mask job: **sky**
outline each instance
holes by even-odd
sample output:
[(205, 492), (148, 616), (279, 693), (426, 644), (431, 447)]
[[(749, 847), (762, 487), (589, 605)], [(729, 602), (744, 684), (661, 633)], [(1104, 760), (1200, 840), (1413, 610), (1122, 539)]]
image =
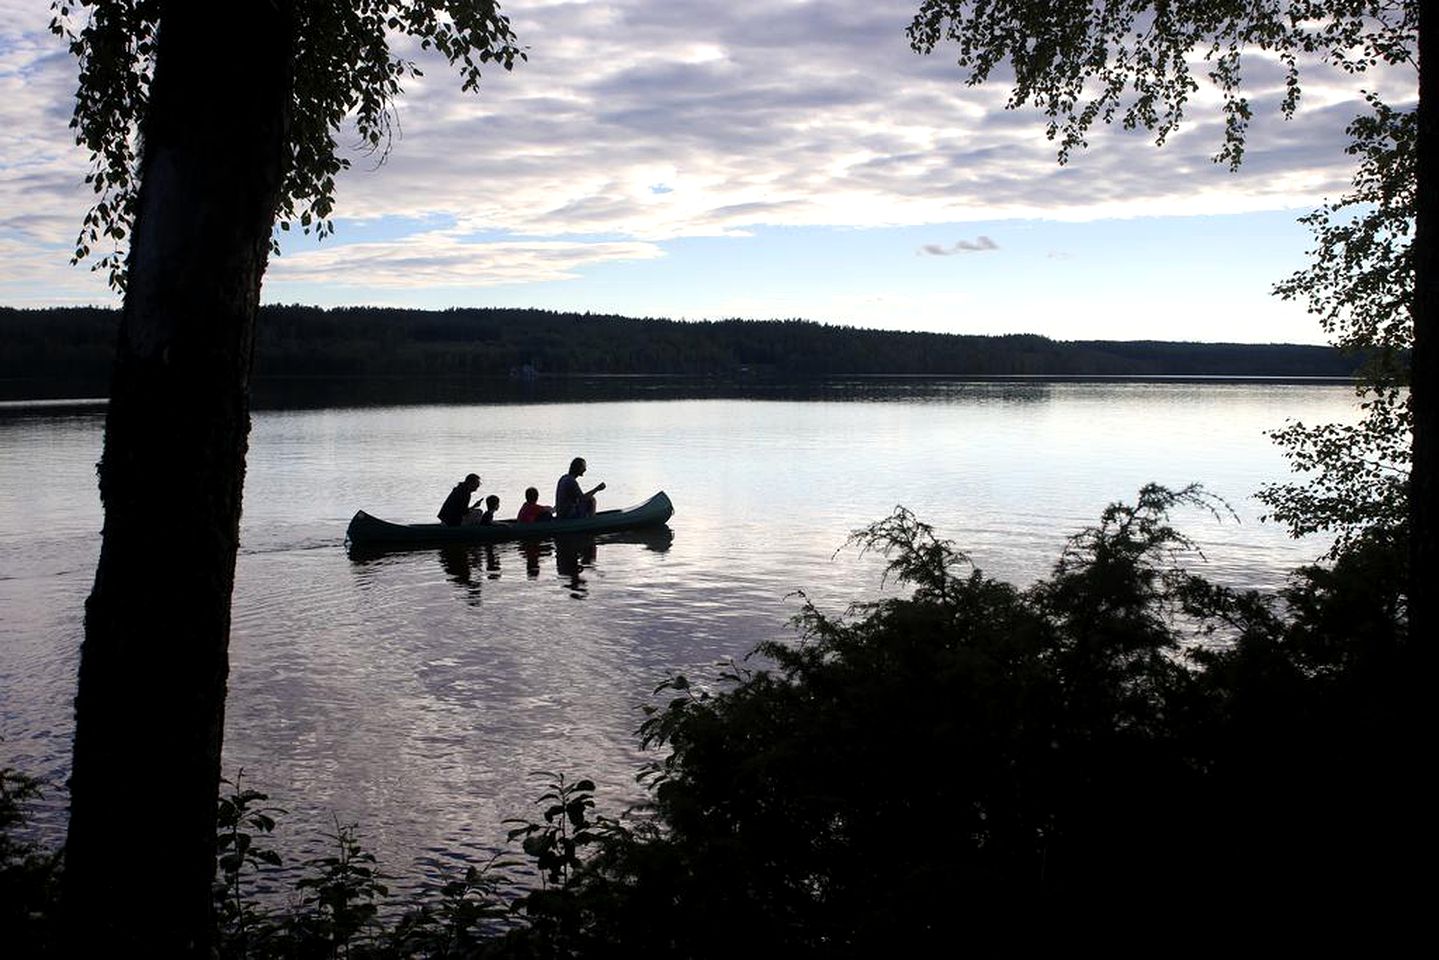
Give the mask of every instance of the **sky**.
[[(1397, 104), (1414, 98), (1414, 74), (1356, 77), (1308, 72), (1300, 111), (1288, 122), (1276, 116), (1284, 76), (1274, 63), (1250, 59), (1244, 78), (1256, 114), (1240, 172), (1211, 162), (1223, 139), (1216, 92), (1200, 90), (1183, 126), (1159, 149), (1145, 133), (1103, 127), (1062, 166), (1035, 109), (1005, 110), (1006, 84), (967, 87), (949, 49), (916, 55), (904, 35), (919, 0), (612, 0), (601, 2), (516, 1), (504, 8), (529, 59), (511, 71), (487, 70), (478, 95), (464, 92), (445, 62), (416, 55), (426, 76), (407, 82), (398, 106), (398, 135), (382, 165), (339, 136), (354, 164), (337, 184), (336, 234), (323, 240), (287, 233), (264, 281), (263, 302), (418, 307), (529, 307), (680, 319), (799, 318), (837, 325), (977, 334), (1036, 333), (1059, 339), (1140, 339), (1320, 343), (1325, 335), (1301, 306), (1272, 297), (1271, 286), (1302, 266), (1312, 243), (1298, 217), (1342, 193), (1352, 172), (1343, 127), (1361, 110), (1361, 89), (1378, 90)], [(78, 68), (49, 30), (44, 0), (0, 0), (0, 306), (116, 304), (101, 275), (68, 263), (75, 236), (93, 197), (83, 180), (90, 162), (68, 128)]]

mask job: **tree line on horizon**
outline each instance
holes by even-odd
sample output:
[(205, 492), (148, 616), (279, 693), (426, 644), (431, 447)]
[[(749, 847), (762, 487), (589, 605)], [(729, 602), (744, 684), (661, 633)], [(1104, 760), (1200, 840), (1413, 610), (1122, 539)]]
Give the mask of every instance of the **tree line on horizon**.
[[(800, 377), (835, 375), (1246, 376), (1351, 377), (1363, 361), (1329, 346), (1158, 341), (1055, 340), (1035, 334), (972, 335), (851, 328), (798, 319), (690, 321), (506, 308), (428, 310), (369, 307), (324, 308), (295, 305), (262, 306), (256, 336), (255, 372), (258, 378), (323, 377), (505, 377), (529, 368), (540, 376), (629, 375)], [(33, 309), (0, 308), (0, 379), (65, 380), (103, 387), (107, 385), (120, 316), (117, 310), (93, 307)]]

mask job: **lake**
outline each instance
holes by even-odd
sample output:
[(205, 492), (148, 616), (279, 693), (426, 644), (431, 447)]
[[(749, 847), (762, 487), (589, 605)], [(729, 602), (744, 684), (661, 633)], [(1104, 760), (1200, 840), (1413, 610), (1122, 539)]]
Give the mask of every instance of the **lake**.
[[(1178, 487), (1197, 480), (1233, 505), (1238, 522), (1188, 510), (1176, 519), (1204, 548), (1209, 576), (1232, 586), (1275, 589), (1292, 566), (1313, 560), (1328, 544), (1296, 541), (1259, 520), (1258, 485), (1285, 476), (1284, 460), (1263, 434), (1286, 420), (1353, 420), (1350, 386), (1282, 383), (1045, 383), (892, 381), (832, 384), (744, 397), (676, 398), (577, 399), (260, 410), (254, 417), (234, 608), (224, 767), (287, 808), (276, 842), (291, 858), (315, 853), (336, 820), (358, 822), (363, 840), (405, 887), (502, 844), (504, 817), (528, 815), (539, 790), (528, 774), (543, 769), (596, 779), (607, 813), (637, 797), (635, 728), (656, 684), (675, 671), (701, 677), (764, 640), (788, 638), (799, 589), (830, 613), (880, 593), (880, 559), (843, 548), (849, 532), (905, 504), (995, 576), (1025, 584), (1048, 571), (1068, 536), (1150, 480)], [(100, 453), (104, 411), (93, 407), (3, 405), (0, 425), (0, 762), (50, 780), (39, 828), (52, 838), (62, 834), (75, 670), (102, 519), (93, 469)], [(429, 522), (450, 487), (474, 470), (510, 517), (530, 484), (550, 503), (556, 479), (577, 454), (589, 460), (586, 485), (606, 481), (600, 507), (627, 506), (665, 489), (677, 512), (661, 534), (605, 540), (580, 553), (514, 545), (351, 558), (343, 545), (345, 525), (357, 508), (394, 521)]]

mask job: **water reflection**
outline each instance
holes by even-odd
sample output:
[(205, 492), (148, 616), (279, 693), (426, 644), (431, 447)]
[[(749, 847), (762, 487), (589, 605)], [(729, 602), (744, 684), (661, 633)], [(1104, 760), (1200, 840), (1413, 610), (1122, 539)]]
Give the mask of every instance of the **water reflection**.
[(484, 580), (495, 580), (501, 577), (500, 559), (493, 545), (451, 545), (440, 547), (438, 553), (441, 566), (449, 580), (465, 589), (468, 604), (478, 606), (481, 601), (481, 586)]
[[(252, 434), (234, 605), (225, 759), (296, 812), (286, 858), (313, 855), (299, 825), (330, 823), (330, 809), (372, 831), (378, 853), (403, 875), (418, 850), (483, 851), (534, 798), (523, 775), (534, 768), (579, 771), (626, 798), (638, 760), (633, 728), (657, 681), (675, 672), (706, 676), (714, 661), (743, 656), (764, 640), (790, 640), (797, 587), (832, 614), (877, 595), (881, 558), (836, 551), (848, 532), (904, 504), (964, 548), (988, 574), (1023, 586), (1047, 571), (1070, 533), (1093, 522), (1105, 505), (1154, 479), (1177, 487), (1197, 479), (1235, 504), (1245, 522), (1220, 524), (1205, 515), (1175, 518), (1204, 545), (1212, 578), (1237, 588), (1279, 588), (1289, 567), (1312, 560), (1325, 545), (1295, 541), (1258, 519), (1245, 494), (1286, 469), (1263, 432), (1290, 417), (1322, 422), (1352, 415), (1351, 388), (1252, 385), (905, 382), (824, 386), (741, 401), (710, 399), (490, 407), (434, 406), (257, 413)], [(24, 415), (0, 411), (0, 763), (47, 776), (47, 826), (62, 835), (76, 663), (103, 517), (93, 481), (105, 415), (100, 409)], [(507, 453), (475, 464), (506, 501), (580, 452), (603, 469), (616, 502), (634, 502), (665, 488), (681, 511), (670, 528), (604, 536), (561, 554), (556, 543), (471, 545), (449, 556), (435, 546), (345, 555), (339, 544), (357, 506), (389, 518), (429, 518), (457, 463), (472, 451)], [(665, 393), (655, 384), (630, 384), (634, 395)]]
[(442, 378), (402, 379), (353, 377), (288, 379), (257, 379), (252, 385), (252, 405), (256, 410), (279, 409), (287, 410), (424, 404), (455, 405), (567, 404), (605, 402), (714, 399), (778, 401), (861, 401), (962, 402), (978, 397), (1021, 402), (1044, 401), (1065, 387), (1144, 383), (1161, 385), (1276, 384), (1348, 384), (1346, 378), (1176, 375), (1131, 376), (1006, 374), (950, 376), (860, 375), (774, 380), (744, 377), (678, 376), (581, 376), (527, 380), (496, 378)]
[(256, 410), (289, 410), (425, 404), (466, 405), (560, 404), (663, 400), (740, 399), (778, 401), (910, 401), (949, 402), (996, 394), (1009, 401), (1040, 401), (1048, 398), (1055, 385), (1076, 378), (974, 377), (849, 376), (777, 381), (673, 376), (592, 376), (526, 381), (499, 378), (402, 380), (353, 378), (308, 378), (302, 381), (258, 379), (252, 386), (252, 404)]
[(557, 537), (552, 541), (532, 541), (519, 545), (524, 556), (527, 579), (540, 580), (543, 562), (553, 556), (557, 578), (572, 599), (584, 599), (588, 589), (588, 580), (583, 575), (584, 571), (594, 566), (598, 555), (598, 545), (595, 537), (575, 536)]
[(587, 592), (587, 581), (583, 574), (586, 569), (594, 566), (597, 556), (597, 545), (593, 537), (562, 537), (555, 540), (556, 572), (574, 599), (584, 599)]
[(536, 579), (540, 576), (541, 559), (550, 555), (553, 546), (547, 541), (529, 541), (521, 544), (520, 547), (525, 559), (525, 568), (528, 579)]
[[(502, 579), (507, 564), (512, 571), (522, 564), (527, 580), (539, 580), (547, 561), (553, 557), (556, 578), (566, 593), (574, 599), (583, 599), (588, 595), (590, 579), (585, 574), (597, 567), (602, 545), (638, 545), (651, 552), (663, 554), (669, 551), (674, 541), (674, 532), (669, 526), (663, 526), (587, 536), (561, 536), (546, 540), (520, 541), (496, 544), (447, 544), (434, 552), (446, 580), (460, 588), (467, 604), (478, 607), (482, 603), (484, 582)], [(368, 582), (377, 567), (403, 563), (406, 556), (427, 553), (402, 546), (351, 546), (347, 552), (359, 582)]]

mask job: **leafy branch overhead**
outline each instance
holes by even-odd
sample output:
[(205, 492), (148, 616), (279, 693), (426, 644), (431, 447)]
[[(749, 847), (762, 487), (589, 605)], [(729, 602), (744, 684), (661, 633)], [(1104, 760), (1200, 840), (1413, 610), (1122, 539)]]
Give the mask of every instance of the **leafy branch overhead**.
[[(436, 50), (460, 75), (462, 91), (477, 91), (483, 68), (494, 63), (508, 70), (527, 57), (494, 0), (296, 0), (291, 6), (291, 80), (288, 164), (276, 219), (282, 231), (294, 225), (323, 237), (332, 233), (336, 175), (350, 166), (350, 160), (340, 155), (336, 137), (345, 121), (351, 122), (363, 148), (385, 157), (390, 147), (402, 81), (423, 75), (417, 63), (394, 48)], [(79, 64), (79, 85), (71, 126), (91, 157), (91, 171), (86, 179), (97, 195), (77, 237), (73, 263), (96, 257), (92, 269), (107, 271), (112, 288), (124, 289), (127, 237), (135, 215), (145, 118), (154, 74), (156, 45), (164, 5), (158, 0), (53, 0), (50, 31), (65, 40)]]
[(1363, 416), (1355, 423), (1308, 425), (1292, 421), (1272, 433), (1294, 470), (1307, 476), (1303, 482), (1267, 483), (1258, 495), (1276, 519), (1298, 536), (1323, 530), (1338, 534), (1331, 556), (1371, 526), (1401, 527), (1405, 522), (1413, 420), (1408, 394), (1414, 328), (1409, 308), (1416, 287), (1413, 244), (1417, 181), (1417, 112), (1394, 110), (1371, 96), (1372, 113), (1358, 117), (1349, 125), (1350, 153), (1360, 160), (1349, 193), (1300, 220), (1311, 229), (1316, 245), (1308, 265), (1274, 287), (1277, 296), (1303, 303), (1339, 348), (1365, 358), (1358, 387)]
[(1153, 131), (1160, 145), (1179, 126), (1199, 85), (1193, 60), (1221, 93), (1226, 136), (1214, 160), (1236, 167), (1242, 162), (1245, 138), (1254, 109), (1242, 89), (1246, 56), (1277, 60), (1284, 71), (1285, 90), (1278, 107), (1284, 117), (1292, 116), (1301, 100), (1301, 68), (1316, 62), (1358, 75), (1380, 65), (1415, 64), (1418, 0), (1297, 0), (1285, 3), (1217, 3), (1212, 0), (1097, 0), (1093, 3), (1035, 2), (1031, 0), (924, 0), (907, 31), (914, 51), (928, 55), (945, 40), (952, 44), (970, 85), (986, 83), (1005, 62), (1013, 69), (1013, 86), (1007, 107), (1036, 106), (1049, 117), (1048, 136), (1059, 141), (1059, 160), (1065, 163), (1074, 147), (1086, 148), (1088, 131), (1097, 122)]
[(1357, 117), (1347, 128), (1352, 141), (1347, 151), (1359, 161), (1348, 193), (1301, 219), (1316, 240), (1308, 265), (1274, 287), (1278, 296), (1304, 304), (1338, 348), (1364, 358), (1357, 387), (1363, 416), (1356, 422), (1307, 426), (1295, 421), (1272, 433), (1294, 470), (1307, 476), (1305, 481), (1268, 484), (1258, 493), (1273, 518), (1287, 525), (1294, 535), (1331, 530), (1338, 535), (1331, 557), (1372, 525), (1399, 527), (1406, 522), (1413, 414), (1409, 402), (1414, 326), (1409, 307), (1417, 287), (1413, 246), (1418, 178), (1417, 110), (1395, 110), (1369, 94), (1370, 113)]
[[(1287, 119), (1300, 106), (1301, 71), (1328, 70), (1363, 76), (1390, 66), (1417, 75), (1419, 0), (1294, 0), (1260, 3), (1130, 0), (1070, 3), (1017, 0), (924, 0), (908, 31), (914, 50), (931, 54), (943, 41), (954, 45), (970, 85), (985, 83), (1006, 64), (1014, 73), (1008, 108), (1033, 105), (1049, 116), (1048, 136), (1059, 141), (1059, 161), (1064, 163), (1097, 122), (1152, 131), (1160, 145), (1179, 125), (1200, 86), (1194, 71), (1203, 71), (1221, 94), (1225, 138), (1214, 160), (1239, 167), (1254, 108), (1243, 90), (1245, 58), (1282, 66), (1285, 84), (1276, 110)], [(1309, 265), (1274, 287), (1279, 297), (1304, 303), (1337, 347), (1364, 360), (1358, 387), (1362, 417), (1357, 424), (1305, 425), (1294, 421), (1271, 433), (1293, 468), (1310, 476), (1298, 482), (1268, 484), (1258, 495), (1295, 536), (1324, 531), (1337, 535), (1331, 558), (1373, 524), (1397, 528), (1407, 521), (1413, 416), (1409, 392), (1416, 276), (1413, 243), (1419, 177), (1417, 100), (1395, 106), (1366, 91), (1367, 110), (1347, 128), (1356, 168), (1349, 193), (1301, 219), (1315, 237)]]

